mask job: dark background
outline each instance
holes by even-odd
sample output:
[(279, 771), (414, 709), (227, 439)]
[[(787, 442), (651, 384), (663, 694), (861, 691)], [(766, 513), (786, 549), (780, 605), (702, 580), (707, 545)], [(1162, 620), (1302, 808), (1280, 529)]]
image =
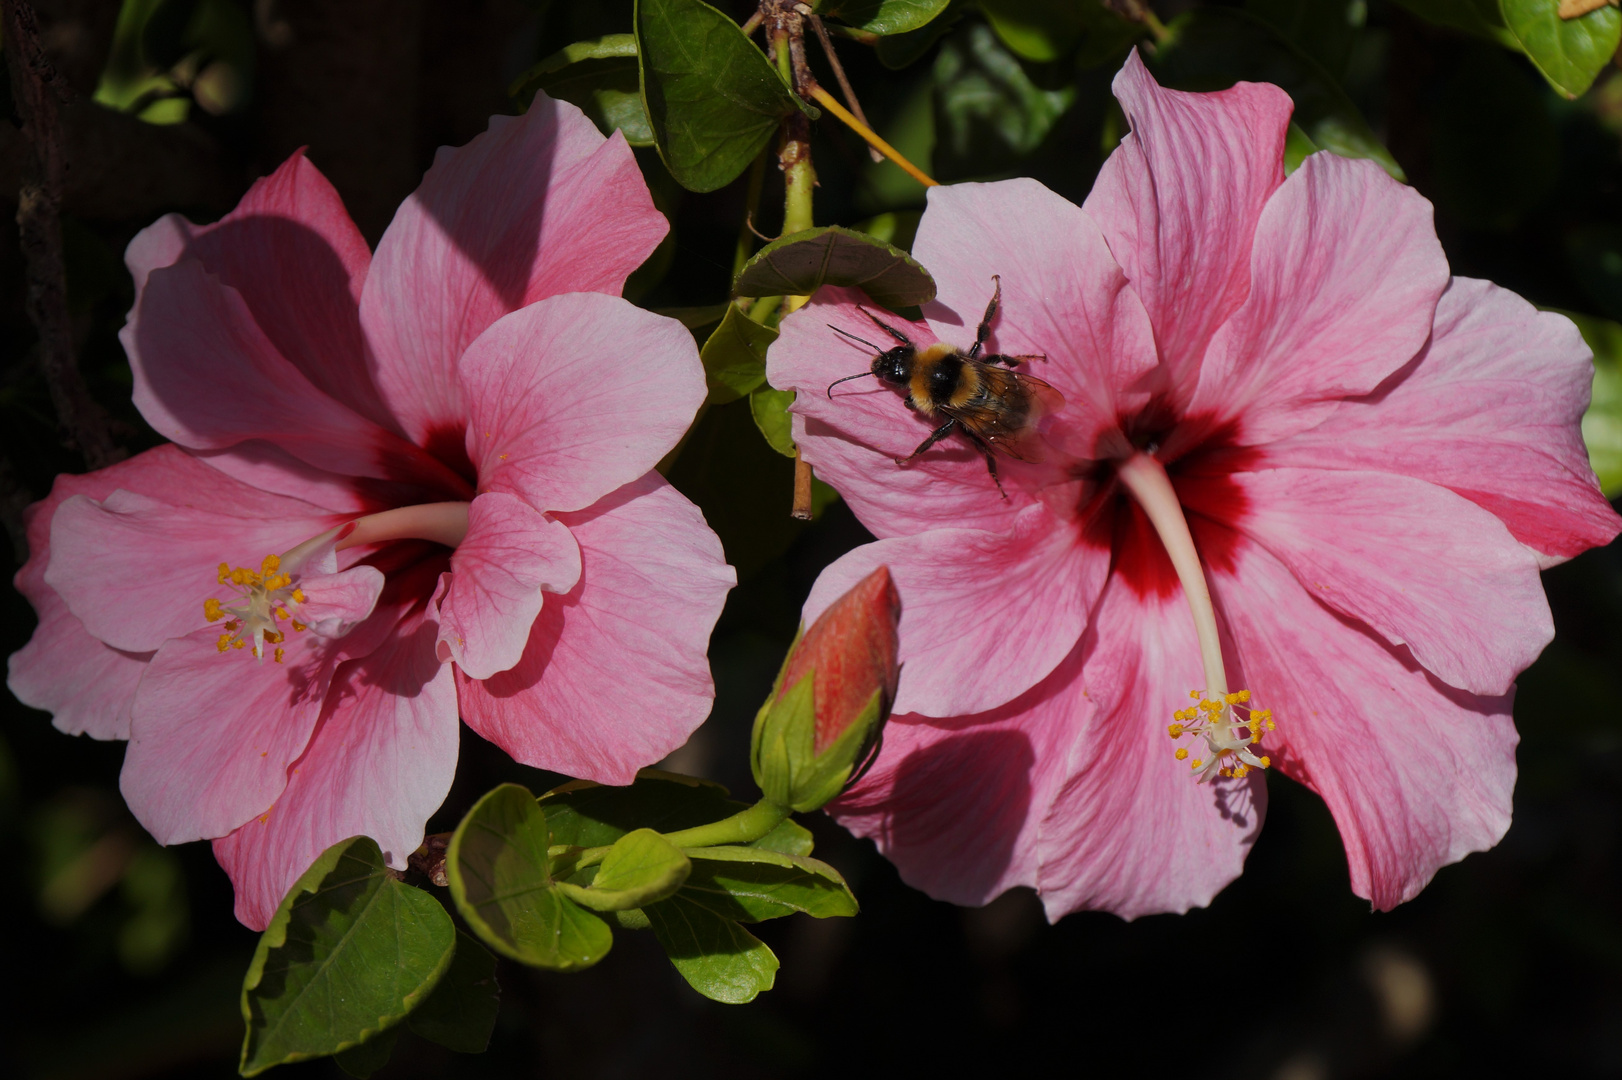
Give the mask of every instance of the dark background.
[[(1048, 927), (1032, 894), (1014, 892), (982, 910), (958, 910), (910, 890), (875, 852), (817, 814), (818, 853), (846, 873), (865, 909), (853, 920), (782, 919), (759, 930), (783, 960), (776, 988), (747, 1007), (718, 1006), (686, 988), (649, 935), (622, 932), (605, 962), (578, 976), (501, 966), (504, 1007), (489, 1053), (463, 1058), (406, 1034), (382, 1077), (945, 1075), (1036, 1069), (1070, 1075), (1203, 1075), (1312, 1080), (1337, 1076), (1622, 1075), (1622, 804), (1622, 553), (1615, 544), (1545, 574), (1559, 636), (1518, 688), (1519, 764), (1514, 825), (1500, 847), (1443, 870), (1418, 900), (1382, 915), (1352, 895), (1335, 826), (1315, 795), (1272, 774), (1268, 821), (1243, 876), (1206, 911), (1125, 922), (1107, 914), (1076, 914)], [(82, 371), (131, 452), (156, 441), (128, 404), (129, 373), (115, 336), (133, 295), (120, 253), (135, 232), (169, 209), (210, 220), (300, 144), (333, 182), (372, 243), (442, 144), (461, 145), (513, 106), (506, 88), (530, 64), (573, 40), (631, 29), (629, 2), (496, 0), (273, 0), (172, 3), (134, 60), (115, 51), (118, 2), (39, 0), (45, 44), (76, 101), (63, 116), (73, 150), (65, 207), (69, 289)], [(241, 1029), (236, 996), (255, 937), (232, 919), (230, 886), (203, 843), (160, 850), (135, 825), (116, 794), (123, 746), (67, 738), (6, 696), (0, 738), (1, 927), (0, 1074), (40, 1079), (233, 1076)], [(1313, 44), (1436, 212), (1455, 273), (1492, 278), (1538, 303), (1621, 319), (1622, 76), (1612, 67), (1580, 101), (1563, 102), (1520, 57), (1427, 25), (1384, 3), (1270, 0), (1250, 6), (1288, 35), (1328, 24), (1334, 40)], [(788, 521), (790, 465), (761, 442), (742, 403), (710, 410), (671, 475), (720, 530), (742, 579), (714, 636), (716, 714), (672, 764), (752, 793), (745, 757), (748, 724), (794, 631), (799, 605), (820, 568), (866, 535), (838, 503), (807, 528)], [(1107, 84), (1119, 61), (1022, 66), (1025, 82), (974, 101), (962, 82), (936, 84), (941, 48), (969, 57), (985, 24), (971, 15), (915, 66), (893, 73), (852, 41), (839, 46), (874, 124), (943, 180), (1025, 174), (1080, 202), (1091, 184), (1113, 121)], [(22, 303), (24, 271), (13, 220), (21, 137), (9, 121), (0, 133), (0, 508), (16, 548), (21, 508), (83, 462), (63, 447)], [(707, 196), (682, 193), (648, 150), (638, 152), (675, 237), (632, 291), (647, 307), (712, 304), (725, 299), (744, 201), (741, 183)], [(815, 134), (819, 225), (921, 206), (921, 191), (827, 122)], [(190, 56), (224, 66), (168, 93), (184, 122), (157, 126), (88, 102), (118, 62), (161, 70)], [(467, 734), (457, 787), (433, 828), (449, 828), (478, 793), (507, 778), (541, 790), (553, 783)], [(34, 615), (8, 588), (0, 639), (6, 653), (26, 642)], [(775, 232), (782, 186), (769, 177), (757, 226)], [(278, 1070), (288, 1077), (341, 1075), (324, 1061)]]

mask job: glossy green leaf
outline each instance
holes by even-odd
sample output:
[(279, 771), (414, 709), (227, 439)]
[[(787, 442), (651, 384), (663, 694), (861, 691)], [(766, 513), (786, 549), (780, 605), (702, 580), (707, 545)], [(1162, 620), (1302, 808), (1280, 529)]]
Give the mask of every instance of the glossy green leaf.
[(808, 829), (791, 819), (785, 819), (770, 832), (756, 840), (747, 846), (794, 856), (810, 856), (814, 848), (814, 838)]
[(1505, 25), (1497, 0), (1393, 0), (1397, 4), (1418, 17), (1433, 24), (1461, 31), (1516, 51), (1522, 51), (1519, 42)]
[(757, 922), (798, 913), (808, 914), (818, 918), (856, 915), (859, 905), (841, 875), (832, 867), (816, 859), (777, 853), (754, 847), (720, 846), (688, 850), (694, 868), (678, 896), (728, 919), (743, 922)]
[(681, 887), (692, 869), (688, 857), (656, 831), (640, 827), (626, 834), (614, 843), (610, 851), (599, 866), (589, 888), (563, 882), (559, 887), (568, 897), (583, 906), (598, 911), (630, 910), (664, 899)]
[(636, 0), (636, 18), (642, 97), (660, 155), (673, 176), (690, 191), (711, 191), (728, 184), (750, 164), (776, 132), (781, 120), (801, 106), (772, 65), (731, 18), (700, 0)]
[(458, 932), (455, 955), (450, 968), (426, 1000), (410, 1014), (407, 1024), (415, 1034), (460, 1053), (481, 1053), (486, 1049), (499, 1012), (501, 992), (496, 981), (496, 958), (476, 940), (465, 932)]
[(701, 350), (711, 404), (723, 404), (748, 395), (764, 383), (766, 350), (779, 334), (776, 330), (756, 322), (735, 305), (728, 305), (719, 325), (706, 341)]
[(1622, 494), (1622, 324), (1605, 319), (1569, 312), (1560, 312), (1575, 322), (1593, 353), (1595, 371), (1590, 405), (1582, 420), (1582, 431), (1592, 466), (1608, 499)]
[(924, 304), (935, 297), (935, 284), (928, 272), (906, 252), (856, 230), (835, 225), (811, 229), (777, 239), (761, 248), (743, 267), (734, 284), (734, 296), (808, 295), (824, 284), (861, 288), (875, 303), (893, 308)]
[(916, 29), (883, 37), (878, 43), (875, 51), (881, 63), (892, 69), (904, 68), (922, 58), (937, 41), (974, 8), (974, 0), (951, 0), (944, 9), (928, 23)]
[(1533, 63), (1556, 91), (1569, 98), (1575, 98), (1587, 89), (1616, 52), (1622, 39), (1622, 13), (1608, 5), (1575, 19), (1563, 20), (1557, 14), (1558, 0), (1498, 0), (1505, 25)]
[(779, 964), (771, 950), (740, 925), (678, 895), (642, 910), (672, 963), (694, 989), (715, 1001), (732, 1004), (746, 1003), (772, 987)]
[(932, 164), (938, 180), (946, 181), (988, 176), (1007, 171), (1042, 144), (1061, 116), (1071, 107), (1077, 97), (1074, 85), (1051, 91), (1036, 85), (1018, 60), (986, 25), (973, 25), (944, 42), (934, 64), (936, 141)]
[(607, 134), (619, 128), (632, 146), (654, 146), (654, 134), (641, 98), (636, 41), (633, 34), (614, 34), (593, 40), (574, 43), (534, 65), (514, 82), (509, 94), (527, 105), (538, 90), (578, 106)]
[(504, 784), (488, 793), (475, 804), (453, 834), (447, 853), (446, 867), (451, 893), (461, 914), (480, 939), (502, 954), (530, 965), (555, 970), (580, 970), (599, 962), (612, 946), (612, 931), (599, 917), (579, 907), (556, 888), (549, 871), (547, 819), (531, 793), (520, 785)]
[(344, 1073), (360, 1080), (365, 1080), (388, 1064), (398, 1040), (399, 1027), (387, 1030), (359, 1045), (334, 1055), (334, 1061)]
[(451, 964), (456, 931), (448, 913), (431, 895), (391, 878), (376, 842), (359, 836), (330, 847), (293, 886), (261, 936), (243, 985), (240, 1005), (247, 1028), (239, 1067), (244, 1076), (253, 1076), (276, 1065), (337, 1053), (356, 1047), (398, 1023), (427, 996)]
[(1168, 26), (1169, 36), (1151, 60), (1157, 79), (1175, 89), (1206, 91), (1224, 89), (1241, 80), (1275, 83), (1289, 93), (1295, 105), (1294, 119), (1317, 146), (1342, 156), (1374, 160), (1400, 181), (1406, 178), (1403, 171), (1329, 73), (1263, 21), (1244, 11), (1206, 6), (1183, 14)]
[(980, 0), (980, 6), (989, 24), (1006, 46), (1016, 54), (1028, 60), (1043, 62), (1056, 60), (1070, 53), (1079, 43), (1085, 30), (1089, 7), (1103, 9), (1099, 0)]
[(947, 8), (949, 0), (825, 0), (814, 7), (823, 18), (834, 18), (847, 25), (878, 35), (893, 35), (916, 30), (930, 23)]
[(796, 456), (797, 449), (793, 439), (789, 407), (794, 401), (794, 391), (778, 390), (769, 386), (762, 386), (749, 395), (751, 413), (757, 427), (770, 446), (780, 454), (792, 458)]

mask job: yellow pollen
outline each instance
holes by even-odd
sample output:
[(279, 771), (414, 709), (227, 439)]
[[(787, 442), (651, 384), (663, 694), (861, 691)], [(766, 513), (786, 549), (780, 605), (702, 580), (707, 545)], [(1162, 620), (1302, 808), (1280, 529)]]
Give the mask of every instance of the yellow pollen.
[[(1174, 723), (1168, 725), (1167, 732), (1174, 740), (1190, 734), (1204, 740), (1208, 755), (1193, 760), (1190, 766), (1202, 784), (1213, 773), (1219, 776), (1242, 779), (1255, 770), (1269, 768), (1271, 759), (1255, 753), (1265, 732), (1275, 728), (1271, 711), (1247, 707), (1252, 695), (1248, 690), (1239, 690), (1210, 700), (1200, 691), (1190, 692), (1197, 699), (1195, 705), (1174, 711)], [(1177, 761), (1188, 761), (1189, 751), (1180, 747), (1176, 752)]]
[[(204, 602), (204, 616), (210, 623), (229, 618), (223, 626), (224, 632), (217, 641), (217, 650), (250, 648), (255, 658), (264, 658), (264, 643), (278, 645), (286, 640), (286, 635), (278, 626), (278, 621), (288, 624), (295, 631), (304, 631), (308, 626), (294, 617), (294, 607), (305, 602), (303, 590), (294, 587), (294, 576), (281, 570), (281, 556), (272, 553), (263, 559), (259, 571), (226, 563), (218, 564), (217, 583), (233, 586), (239, 595), (225, 600), (210, 598)], [(278, 648), (275, 659), (281, 663), (286, 651)]]
[(1195, 758), (1191, 764), (1191, 768), (1197, 770), (1201, 768), (1204, 763), (1202, 759)]
[(204, 610), (206, 619), (210, 622), (216, 622), (224, 617), (224, 612), (219, 601), (211, 598), (205, 601)]
[(275, 649), (274, 656), (274, 661), (281, 664), (284, 660), (284, 650), (279, 647)]
[(1176, 760), (1185, 760), (1188, 756), (1188, 750), (1185, 748), (1178, 748), (1175, 753)]
[(291, 620), (290, 624), (292, 629), (295, 631), (302, 631), (307, 628), (306, 624), (300, 622), (296, 620)]

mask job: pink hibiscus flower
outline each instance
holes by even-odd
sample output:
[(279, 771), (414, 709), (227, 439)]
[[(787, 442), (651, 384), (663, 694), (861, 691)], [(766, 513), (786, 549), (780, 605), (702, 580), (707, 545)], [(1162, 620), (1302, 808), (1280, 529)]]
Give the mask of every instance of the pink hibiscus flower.
[(879, 563), (889, 565), (902, 597), (902, 676), (882, 755), (866, 779), (832, 809), (849, 828), (876, 841), (912, 884), (957, 903), (982, 903), (1016, 884), (1037, 888), (1051, 918), (1085, 907), (1134, 916), (1204, 905), (1239, 872), (1263, 814), (1267, 764), (1321, 793), (1344, 836), (1353, 888), (1383, 910), (1414, 896), (1441, 866), (1493, 845), (1508, 827), (1515, 770), (1512, 683), (1553, 634), (1538, 569), (1610, 540), (1622, 524), (1599, 492), (1577, 429), (1591, 383), (1590, 355), (1571, 323), (1486, 282), (1451, 277), (1425, 200), (1369, 163), (1316, 153), (1286, 180), (1282, 160), (1291, 101), (1275, 86), (1244, 84), (1213, 95), (1163, 91), (1133, 55), (1114, 84), (1132, 127), (1080, 209), (1028, 179), (932, 189), (914, 251), (940, 288), (922, 323), (886, 319), (919, 344), (970, 345), (998, 273), (1003, 297), (990, 351), (1047, 356), (1020, 368), (1054, 385), (1067, 403), (1043, 423), (1043, 462), (999, 458), (1004, 500), (974, 446), (956, 436), (898, 467), (932, 426), (877, 380), (824, 389), (871, 358), (827, 327), (878, 340), (853, 295), (828, 292), (787, 321), (769, 357), (772, 384), (799, 390), (794, 431), (807, 458), (879, 539), (834, 563), (812, 590), (806, 621)]
[(700, 512), (651, 470), (683, 433), (706, 393), (701, 364), (689, 332), (620, 298), (623, 282), (667, 231), (622, 136), (605, 139), (575, 107), (540, 97), (522, 118), (499, 117), (466, 148), (444, 150), (371, 253), (330, 185), (300, 153), (253, 187), (233, 213), (206, 227), (170, 215), (135, 237), (127, 253), (138, 294), (122, 337), (134, 370), (136, 405), (170, 444), (87, 476), (63, 476), (27, 519), (32, 554), (16, 581), (41, 616), (34, 639), (10, 660), (10, 688), (67, 732), (130, 740), (121, 785), (133, 813), (162, 844), (209, 838), (236, 887), (238, 918), (260, 929), (290, 885), (324, 847), (355, 833), (377, 838), (391, 865), (402, 869), (453, 781), (460, 717), (519, 761), (613, 784), (681, 745), (710, 709), (707, 639), (734, 578)]

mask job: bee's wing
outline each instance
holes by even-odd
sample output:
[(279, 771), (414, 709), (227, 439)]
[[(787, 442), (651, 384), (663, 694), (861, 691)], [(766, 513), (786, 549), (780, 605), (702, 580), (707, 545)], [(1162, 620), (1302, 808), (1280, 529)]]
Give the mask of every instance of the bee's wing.
[(1057, 389), (1039, 378), (988, 364), (980, 374), (989, 390), (985, 402), (960, 409), (942, 408), (943, 412), (954, 417), (996, 452), (1021, 460), (1034, 463), (1044, 460), (1048, 449), (1038, 430), (1038, 424), (1042, 417), (1055, 413), (1064, 407), (1065, 399)]

